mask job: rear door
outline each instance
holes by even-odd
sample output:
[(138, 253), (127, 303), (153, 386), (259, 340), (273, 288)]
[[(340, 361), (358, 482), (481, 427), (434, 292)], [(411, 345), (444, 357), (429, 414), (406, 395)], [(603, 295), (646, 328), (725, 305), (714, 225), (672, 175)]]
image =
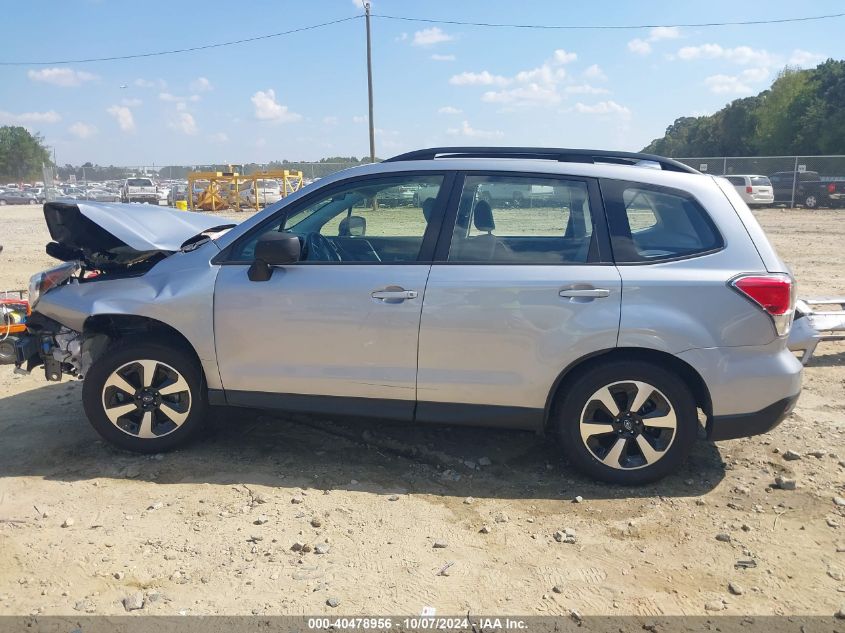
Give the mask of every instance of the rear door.
[[(621, 276), (610, 261), (609, 243), (597, 185), (592, 179), (487, 172), (465, 174), (455, 187), (426, 288), (420, 328), (416, 420), (426, 422), (452, 422), (483, 425), (533, 428), (542, 424), (547, 398), (562, 370), (582, 356), (616, 346), (620, 313)], [(507, 197), (492, 192), (512, 192)]]

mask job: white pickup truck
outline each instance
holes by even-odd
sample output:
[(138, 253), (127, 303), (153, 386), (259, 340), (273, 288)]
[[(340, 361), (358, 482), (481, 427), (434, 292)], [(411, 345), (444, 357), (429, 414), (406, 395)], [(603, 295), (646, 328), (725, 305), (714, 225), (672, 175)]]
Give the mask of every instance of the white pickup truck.
[(121, 201), (125, 203), (132, 202), (141, 202), (159, 205), (159, 195), (157, 187), (150, 178), (140, 177), (135, 177), (126, 179), (121, 189)]

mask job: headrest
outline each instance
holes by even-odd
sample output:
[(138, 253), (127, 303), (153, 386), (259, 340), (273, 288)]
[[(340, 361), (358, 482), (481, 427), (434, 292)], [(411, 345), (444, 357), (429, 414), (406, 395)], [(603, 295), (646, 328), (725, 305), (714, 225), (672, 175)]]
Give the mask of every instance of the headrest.
[(429, 222), (433, 213), (436, 202), (435, 198), (427, 198), (422, 205), (422, 211), (425, 219), (427, 223)]
[(495, 230), (495, 223), (493, 217), (492, 209), (489, 203), (483, 200), (481, 200), (476, 204), (473, 215), (473, 221), (476, 229), (480, 231), (489, 232)]

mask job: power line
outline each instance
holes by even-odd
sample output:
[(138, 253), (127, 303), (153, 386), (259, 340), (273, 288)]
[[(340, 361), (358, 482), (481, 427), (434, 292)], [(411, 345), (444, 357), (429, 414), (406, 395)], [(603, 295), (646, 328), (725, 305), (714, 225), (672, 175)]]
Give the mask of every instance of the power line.
[(0, 66), (58, 65), (65, 64), (75, 64), (133, 59), (177, 54), (224, 47), (254, 42), (322, 28), (328, 26), (362, 18), (364, 15), (356, 15), (318, 24), (301, 27), (281, 32), (241, 39), (178, 49), (114, 56), (68, 60), (36, 61), (0, 61)]
[[(760, 25), (805, 22), (845, 17), (845, 12), (814, 16), (758, 20), (694, 23), (619, 25), (555, 25), (478, 22), (424, 18), (378, 14), (371, 14), (371, 17), (399, 21), (460, 26), (549, 30), (636, 30), (656, 28), (693, 28)], [(308, 31), (363, 18), (363, 14), (359, 14), (327, 22), (259, 36), (184, 48), (133, 54), (81, 59), (41, 61), (0, 61), (0, 66), (26, 66), (74, 64), (113, 61), (171, 55), (218, 48), (249, 43)]]
[(802, 22), (838, 18), (845, 16), (845, 13), (815, 16), (760, 20), (701, 23), (657, 24), (623, 25), (555, 25), (533, 24), (495, 23), (406, 17), (378, 14), (372, 14), (372, 17), (392, 20), (425, 23), (464, 26), (527, 29), (568, 30), (629, 30), (659, 28), (704, 27), (713, 27), (743, 25), (758, 25)]

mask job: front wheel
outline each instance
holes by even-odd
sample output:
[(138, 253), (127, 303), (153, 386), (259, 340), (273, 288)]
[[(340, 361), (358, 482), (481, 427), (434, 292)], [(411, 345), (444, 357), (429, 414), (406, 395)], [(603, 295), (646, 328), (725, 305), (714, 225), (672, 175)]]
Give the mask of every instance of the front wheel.
[(689, 388), (675, 375), (656, 365), (639, 361), (621, 361), (596, 365), (567, 386), (553, 419), (559, 439), (567, 456), (578, 469), (597, 479), (615, 484), (638, 485), (655, 481), (676, 470), (689, 453), (696, 437), (698, 424), (696, 405)]
[(144, 453), (152, 453), (170, 450), (183, 445), (202, 428), (207, 408), (204, 378), (198, 361), (191, 355), (178, 348), (156, 343), (123, 344), (106, 352), (93, 364), (83, 383), (83, 403), (86, 414), (94, 429), (105, 439), (123, 449)]

